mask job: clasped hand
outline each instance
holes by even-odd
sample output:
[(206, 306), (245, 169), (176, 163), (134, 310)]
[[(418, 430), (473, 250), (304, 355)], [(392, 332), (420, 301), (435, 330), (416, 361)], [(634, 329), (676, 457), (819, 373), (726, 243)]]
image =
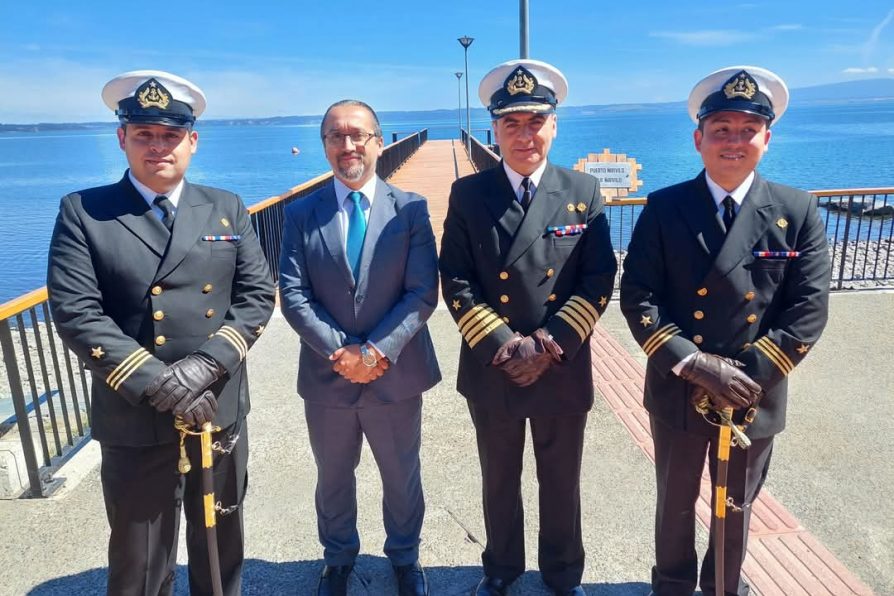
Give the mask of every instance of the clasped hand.
[(333, 362), (332, 370), (352, 383), (367, 384), (381, 377), (388, 369), (390, 365), (387, 359), (379, 354), (377, 365), (370, 367), (363, 363), (359, 344), (352, 344), (338, 349), (328, 358)]
[(536, 382), (550, 367), (555, 362), (560, 362), (563, 355), (563, 350), (546, 330), (539, 328), (529, 336), (522, 336), (516, 332), (513, 337), (501, 346), (492, 360), (492, 365), (503, 371), (512, 383), (522, 387), (528, 386)]
[[(700, 387), (708, 397), (714, 407), (721, 410), (728, 407), (735, 409), (746, 408), (756, 403), (762, 393), (762, 387), (741, 370), (744, 365), (740, 362), (730, 358), (702, 352), (698, 352), (687, 361), (680, 373), (680, 377), (696, 386)], [(698, 392), (693, 392), (693, 400), (698, 400)]]
[(194, 353), (170, 365), (152, 380), (143, 393), (150, 405), (160, 412), (170, 411), (191, 426), (199, 426), (213, 420), (218, 405), (214, 394), (206, 389), (223, 375), (223, 371), (216, 361), (204, 354)]

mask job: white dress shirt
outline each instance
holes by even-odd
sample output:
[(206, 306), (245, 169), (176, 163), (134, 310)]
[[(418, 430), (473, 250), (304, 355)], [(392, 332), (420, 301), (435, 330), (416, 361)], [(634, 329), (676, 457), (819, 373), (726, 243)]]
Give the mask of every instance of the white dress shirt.
[(128, 170), (128, 177), (138, 192), (144, 199), (161, 222), (164, 212), (154, 202), (155, 198), (161, 194), (169, 199), (173, 207), (173, 211), (172, 215), (176, 215), (177, 208), (184, 184), (183, 178), (172, 191), (168, 193), (157, 193), (136, 179), (130, 170)]
[[(522, 182), (525, 176), (514, 171), (504, 160), (503, 163), (504, 170), (509, 180), (511, 186), (515, 191), (517, 200), (521, 200), (524, 190), (522, 186)], [(541, 180), (547, 164), (545, 160), (531, 175), (527, 176), (531, 182), (529, 188), (532, 198), (532, 202), (535, 195), (536, 188), (538, 187)]]
[[(347, 245), (347, 238), (348, 226), (354, 207), (354, 202), (347, 196), (355, 190), (350, 188), (337, 178), (334, 178), (334, 189), (337, 201), (338, 215), (341, 227), (343, 247), (346, 249)], [(374, 176), (357, 191), (362, 193), (361, 205), (365, 219), (368, 223), (369, 217), (369, 213), (375, 196), (376, 188), (378, 181), (378, 176)]]

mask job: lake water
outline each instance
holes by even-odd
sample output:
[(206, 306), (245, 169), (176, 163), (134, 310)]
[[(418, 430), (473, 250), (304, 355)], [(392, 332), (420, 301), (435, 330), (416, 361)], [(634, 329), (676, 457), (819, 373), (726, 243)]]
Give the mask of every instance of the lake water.
[[(0, 303), (44, 285), (47, 247), (61, 196), (72, 191), (118, 181), (127, 167), (124, 155), (117, 146), (114, 122), (105, 130), (63, 131), (32, 133), (0, 133)], [(781, 121), (759, 170), (765, 178), (806, 189), (894, 186), (894, 100), (869, 103), (818, 105), (790, 109)], [(187, 176), (191, 181), (229, 189), (240, 194), (247, 205), (282, 192), (328, 169), (319, 139), (319, 126), (295, 126), (227, 125), (210, 123), (199, 126), (199, 148)], [(655, 107), (632, 111), (600, 112), (582, 116), (559, 116), (559, 132), (550, 156), (554, 163), (569, 167), (588, 153), (600, 153), (604, 147), (633, 157), (644, 166), (639, 174), (644, 183), (640, 195), (696, 175), (702, 164), (692, 145), (692, 125), (682, 108)], [(456, 138), (458, 124), (456, 112), (445, 111), (441, 117), (415, 121), (407, 118), (391, 122), (383, 118), (383, 128), (388, 141), (392, 132), (429, 128), (429, 139)], [(488, 120), (472, 121), (474, 133), (489, 126)], [(293, 145), (301, 150), (297, 156), (290, 153)]]

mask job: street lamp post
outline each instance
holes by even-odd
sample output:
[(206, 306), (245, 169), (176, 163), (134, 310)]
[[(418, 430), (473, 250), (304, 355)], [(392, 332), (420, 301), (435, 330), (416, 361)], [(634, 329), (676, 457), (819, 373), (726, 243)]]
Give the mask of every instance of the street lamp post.
[(457, 40), (463, 46), (464, 50), (465, 71), (466, 103), (466, 109), (467, 154), (471, 160), (471, 136), (470, 117), (469, 94), (468, 58), (468, 48), (475, 39), (465, 35)]
[(460, 140), (462, 140), (462, 110), (461, 87), (461, 79), (464, 73), (459, 71), (454, 73), (457, 79), (458, 85), (458, 124), (459, 128)]

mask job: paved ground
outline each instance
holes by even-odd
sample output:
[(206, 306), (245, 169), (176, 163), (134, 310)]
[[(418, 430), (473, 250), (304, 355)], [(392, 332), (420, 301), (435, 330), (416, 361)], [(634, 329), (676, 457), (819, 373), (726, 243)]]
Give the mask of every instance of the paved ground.
[[(834, 295), (832, 321), (824, 338), (793, 376), (788, 428), (778, 441), (767, 489), (876, 594), (894, 594), (894, 521), (888, 501), (894, 484), (891, 411), (894, 382), (890, 366), (891, 341), (883, 319), (894, 313), (894, 293)], [(294, 390), (297, 338), (278, 316), (249, 355), (254, 403), (250, 419), (251, 489), (245, 504), (247, 530), (245, 594), (308, 594), (313, 590), (320, 565), (312, 498), (315, 475), (300, 403)], [(453, 390), (459, 337), (446, 311), (436, 311), (431, 324), (445, 380), (425, 396), (422, 467), (428, 507), (421, 554), (435, 594), (465, 594), (478, 579), (483, 528), (480, 509), (480, 480), (473, 434), (464, 402)], [(82, 469), (85, 477), (52, 499), (0, 501), (0, 562), (0, 594), (89, 594), (103, 592), (107, 532), (99, 483), (95, 444), (80, 452), (63, 472), (75, 478)], [(653, 478), (651, 464), (601, 398), (597, 400), (588, 425), (583, 472), (584, 540), (588, 558), (584, 584), (591, 595), (647, 594), (651, 554)], [(381, 555), (380, 484), (371, 456), (366, 451), (358, 472), (362, 550), (351, 594), (388, 594), (394, 589), (387, 560)], [(536, 569), (536, 483), (529, 465), (524, 478), (529, 569)], [(640, 358), (614, 305), (600, 323), (612, 336)], [(546, 594), (537, 572), (531, 570), (515, 585), (514, 594)]]

